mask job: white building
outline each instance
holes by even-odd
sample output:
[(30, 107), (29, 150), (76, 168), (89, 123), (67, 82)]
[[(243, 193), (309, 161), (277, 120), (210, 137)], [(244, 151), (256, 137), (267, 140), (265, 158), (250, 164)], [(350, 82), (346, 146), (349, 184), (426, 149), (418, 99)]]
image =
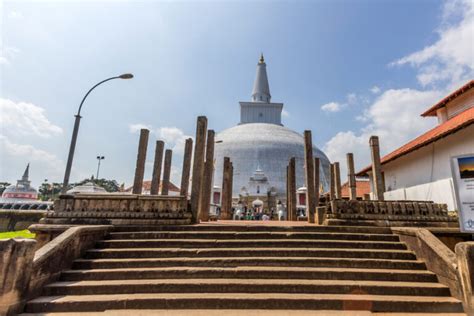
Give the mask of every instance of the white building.
[[(382, 172), (385, 188), (384, 196), (386, 200), (429, 200), (440, 203), (446, 203), (449, 210), (456, 210), (457, 208), (451, 169), (451, 157), (466, 154), (474, 154), (474, 79), (466, 84), (443, 99), (421, 114), (424, 117), (437, 116), (438, 120), (437, 126), (385, 156), (381, 158), (382, 166)], [(357, 173), (360, 175), (371, 174), (371, 165)], [(373, 184), (371, 179), (371, 189)]]

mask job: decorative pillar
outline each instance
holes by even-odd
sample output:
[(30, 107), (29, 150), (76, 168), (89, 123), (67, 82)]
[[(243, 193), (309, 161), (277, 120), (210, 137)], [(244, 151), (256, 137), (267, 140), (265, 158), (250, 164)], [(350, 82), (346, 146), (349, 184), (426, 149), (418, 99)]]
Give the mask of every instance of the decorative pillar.
[(132, 193), (135, 194), (141, 194), (142, 192), (143, 181), (144, 175), (146, 156), (148, 139), (149, 135), (149, 130), (145, 129), (141, 129), (140, 132), (139, 144), (138, 149), (136, 165), (134, 181)]
[(290, 203), (289, 190), (290, 192), (289, 185), (290, 181), (289, 174), (289, 165), (287, 165), (286, 170), (286, 206), (287, 216), (288, 220), (292, 220), (290, 213)]
[(317, 208), (319, 205), (319, 200), (320, 194), (319, 190), (320, 184), (320, 159), (316, 157), (314, 159), (314, 187), (315, 203)]
[(315, 210), (316, 206), (315, 199), (314, 176), (314, 163), (313, 156), (312, 137), (310, 129), (304, 132), (305, 146), (305, 171), (306, 195), (306, 206), (308, 222), (311, 223), (315, 223)]
[(191, 166), (192, 154), (192, 146), (193, 142), (192, 138), (188, 138), (185, 142), (185, 147), (183, 161), (182, 174), (181, 179), (180, 194), (181, 196), (185, 196), (187, 197), (189, 186), (190, 170)]
[(171, 165), (172, 161), (172, 150), (168, 148), (165, 152), (164, 170), (163, 173), (163, 181), (162, 186), (161, 195), (168, 195), (169, 191), (170, 181)]
[(331, 201), (335, 199), (335, 183), (334, 168), (334, 164), (330, 164), (330, 199)]
[(204, 116), (199, 116), (197, 120), (196, 131), (196, 135), (194, 152), (193, 167), (192, 173), (191, 194), (191, 209), (194, 223), (197, 221), (198, 210), (200, 198), (200, 190), (201, 180), (203, 176), (204, 168), (203, 161), (204, 163), (204, 155), (206, 139), (207, 123), (207, 118)]
[(222, 194), (221, 197), (221, 219), (230, 219), (231, 217), (228, 201), (230, 192), (231, 163), (229, 157), (224, 157), (223, 172)]
[(232, 218), (232, 203), (233, 185), (233, 175), (234, 171), (233, 164), (234, 163), (230, 162), (230, 173), (229, 186), (228, 203), (228, 207), (230, 218)]
[(348, 177), (349, 195), (349, 199), (352, 200), (357, 200), (356, 187), (355, 170), (354, 166), (354, 162), (353, 153), (347, 153), (347, 163)]
[(335, 187), (335, 195), (336, 199), (341, 199), (342, 197), (341, 186), (340, 169), (339, 162), (335, 162), (333, 165), (334, 171), (335, 182), (334, 180)]
[(150, 193), (150, 195), (158, 195), (160, 182), (161, 173), (163, 157), (164, 143), (164, 142), (159, 140), (157, 141), (156, 142), (155, 153), (153, 170), (151, 186)]
[(297, 210), (296, 205), (297, 207), (296, 186), (296, 159), (297, 158), (293, 157), (290, 160), (288, 170), (289, 168), (289, 193), (290, 207), (288, 211), (288, 218), (293, 221), (297, 221), (298, 220), (297, 215)]
[(373, 190), (374, 200), (384, 201), (384, 188), (381, 170), (380, 150), (379, 147), (379, 140), (378, 136), (371, 136), (369, 141), (371, 152), (372, 166), (372, 170)]
[(214, 165), (214, 142), (215, 134), (214, 130), (207, 130), (206, 160), (204, 166), (204, 174), (202, 179), (201, 188), (198, 217), (202, 221), (209, 221), (209, 215), (210, 203), (212, 187), (212, 180)]

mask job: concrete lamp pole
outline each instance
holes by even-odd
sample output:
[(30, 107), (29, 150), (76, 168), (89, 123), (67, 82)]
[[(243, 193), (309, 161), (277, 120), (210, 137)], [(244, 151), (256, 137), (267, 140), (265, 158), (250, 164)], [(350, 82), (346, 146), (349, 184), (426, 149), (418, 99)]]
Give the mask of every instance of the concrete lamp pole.
[(103, 160), (106, 158), (103, 156), (97, 156), (98, 164), (97, 172), (96, 177), (96, 182), (99, 178), (99, 175), (101, 160)]
[(73, 159), (77, 138), (80, 122), (81, 117), (80, 114), (81, 109), (85, 100), (91, 92), (93, 90), (98, 86), (108, 81), (115, 79), (129, 79), (133, 78), (133, 74), (128, 73), (108, 78), (100, 82), (95, 85), (86, 93), (81, 102), (77, 113), (75, 116), (75, 122), (71, 142), (70, 144), (68, 158), (64, 177), (62, 191), (63, 194), (66, 193), (68, 187), (69, 181), (72, 165)]

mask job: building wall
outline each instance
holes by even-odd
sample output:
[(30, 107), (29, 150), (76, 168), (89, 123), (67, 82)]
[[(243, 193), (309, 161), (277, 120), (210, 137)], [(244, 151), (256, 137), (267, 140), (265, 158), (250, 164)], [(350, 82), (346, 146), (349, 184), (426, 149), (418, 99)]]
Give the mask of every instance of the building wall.
[(471, 89), (471, 90), (463, 94), (452, 101), (448, 102), (446, 106), (447, 110), (447, 115), (448, 119), (449, 119), (466, 110), (472, 107), (474, 107), (474, 89)]
[(448, 204), (448, 209), (453, 210), (456, 208), (451, 172), (450, 157), (465, 154), (474, 154), (474, 124), (471, 125), (457, 132), (388, 163), (384, 164), (382, 168), (385, 178), (385, 186), (386, 191), (384, 195), (387, 200), (431, 200), (435, 202)]

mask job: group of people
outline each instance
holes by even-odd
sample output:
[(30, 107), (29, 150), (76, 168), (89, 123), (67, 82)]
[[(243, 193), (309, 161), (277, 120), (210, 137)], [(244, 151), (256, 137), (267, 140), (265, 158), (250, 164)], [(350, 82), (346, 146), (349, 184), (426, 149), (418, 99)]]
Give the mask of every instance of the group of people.
[(263, 210), (263, 207), (251, 207), (243, 206), (240, 202), (238, 207), (232, 209), (233, 215), (233, 220), (260, 220), (264, 221), (275, 220), (287, 220), (287, 214), (286, 207), (278, 200), (276, 209), (272, 207), (272, 208)]

